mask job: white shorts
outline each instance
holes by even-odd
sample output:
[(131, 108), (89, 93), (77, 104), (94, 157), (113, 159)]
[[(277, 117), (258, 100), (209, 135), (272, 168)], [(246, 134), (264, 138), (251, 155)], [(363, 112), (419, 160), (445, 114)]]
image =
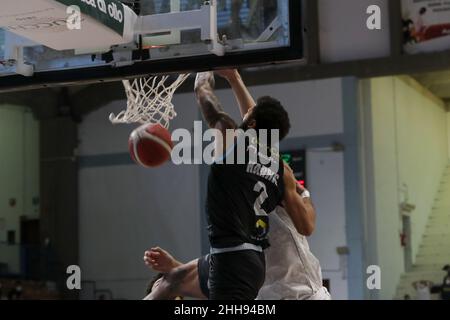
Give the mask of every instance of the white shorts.
[(327, 289), (324, 287), (321, 288), (321, 289), (317, 291), (314, 295), (309, 298), (309, 300), (332, 300), (331, 296)]

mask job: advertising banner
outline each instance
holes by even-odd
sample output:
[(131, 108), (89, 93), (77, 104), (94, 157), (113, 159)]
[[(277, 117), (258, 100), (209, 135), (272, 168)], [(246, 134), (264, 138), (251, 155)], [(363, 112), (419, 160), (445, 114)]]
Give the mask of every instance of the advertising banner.
[(402, 18), (403, 24), (404, 46), (405, 51), (411, 54), (424, 52), (441, 51), (450, 49), (450, 1), (443, 0), (439, 1), (435, 0), (402, 0)]

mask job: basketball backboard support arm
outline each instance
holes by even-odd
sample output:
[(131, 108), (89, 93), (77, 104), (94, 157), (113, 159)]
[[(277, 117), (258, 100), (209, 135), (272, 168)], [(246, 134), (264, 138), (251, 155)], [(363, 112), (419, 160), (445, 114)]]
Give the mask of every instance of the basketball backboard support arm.
[(218, 56), (223, 56), (225, 53), (225, 46), (219, 42), (217, 26), (217, 0), (213, 0), (202, 5), (200, 9), (196, 10), (151, 15), (139, 17), (137, 23), (135, 30), (136, 34), (145, 35), (155, 34), (167, 32), (173, 29), (183, 30), (196, 29), (201, 29), (201, 41), (209, 42), (210, 48), (210, 52)]
[(265, 42), (269, 40), (282, 26), (282, 24), (278, 16), (272, 22), (258, 38), (256, 41), (257, 42)]

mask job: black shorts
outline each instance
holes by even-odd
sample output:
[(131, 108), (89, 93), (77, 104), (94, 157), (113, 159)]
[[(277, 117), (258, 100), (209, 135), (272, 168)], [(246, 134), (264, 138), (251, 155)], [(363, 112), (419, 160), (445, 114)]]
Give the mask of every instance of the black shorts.
[(265, 258), (264, 253), (250, 250), (240, 251), (225, 253), (211, 255), (210, 260), (209, 280), (208, 284), (209, 290), (209, 300), (252, 300), (256, 299), (260, 289), (264, 283), (265, 279)]
[(210, 262), (210, 255), (206, 255), (198, 259), (197, 269), (200, 288), (205, 297), (209, 298), (209, 293), (208, 282), (209, 278)]

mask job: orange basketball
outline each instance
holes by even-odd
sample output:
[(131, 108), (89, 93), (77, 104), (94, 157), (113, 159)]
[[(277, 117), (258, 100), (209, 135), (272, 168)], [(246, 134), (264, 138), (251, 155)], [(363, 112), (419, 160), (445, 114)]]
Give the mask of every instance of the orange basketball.
[(158, 124), (146, 124), (134, 130), (131, 134), (129, 140), (129, 149), (132, 159), (138, 164), (144, 167), (156, 167), (161, 165), (170, 159), (173, 145), (169, 131), (160, 125)]

